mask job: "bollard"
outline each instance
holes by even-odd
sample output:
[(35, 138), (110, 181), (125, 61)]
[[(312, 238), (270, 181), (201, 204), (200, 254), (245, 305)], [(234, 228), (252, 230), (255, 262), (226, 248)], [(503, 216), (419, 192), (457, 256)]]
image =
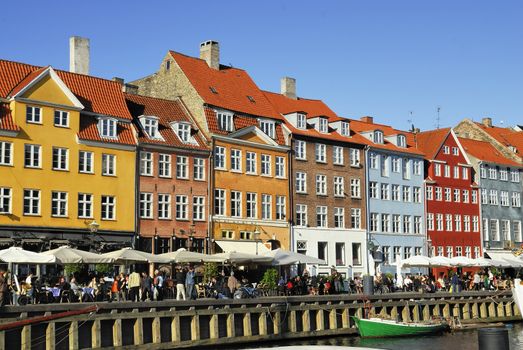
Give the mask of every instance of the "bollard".
[(364, 275), (363, 278), (363, 291), (365, 295), (373, 295), (374, 291), (374, 276), (370, 275)]
[(508, 330), (504, 328), (484, 328), (478, 330), (478, 340), (479, 350), (509, 350), (509, 345)]

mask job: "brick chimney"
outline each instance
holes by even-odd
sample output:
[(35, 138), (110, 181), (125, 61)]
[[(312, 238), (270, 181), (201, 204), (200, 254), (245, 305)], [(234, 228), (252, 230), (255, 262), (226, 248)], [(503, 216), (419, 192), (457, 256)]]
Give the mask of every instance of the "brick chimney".
[(69, 45), (70, 43), (70, 66), (69, 71), (75, 73), (89, 75), (90, 55), (90, 41), (88, 38), (84, 38), (77, 36), (70, 37)]
[(487, 127), (492, 127), (492, 119), (488, 117), (484, 117), (486, 118), (482, 118), (482, 124)]
[(200, 58), (206, 61), (209, 67), (214, 69), (219, 70), (220, 65), (219, 48), (219, 42), (210, 40), (200, 43)]
[(364, 116), (360, 118), (361, 121), (366, 123), (373, 124), (373, 117), (369, 116)]
[(295, 100), (297, 99), (296, 88), (296, 80), (295, 78), (287, 77), (283, 77), (281, 80), (281, 94), (287, 97)]

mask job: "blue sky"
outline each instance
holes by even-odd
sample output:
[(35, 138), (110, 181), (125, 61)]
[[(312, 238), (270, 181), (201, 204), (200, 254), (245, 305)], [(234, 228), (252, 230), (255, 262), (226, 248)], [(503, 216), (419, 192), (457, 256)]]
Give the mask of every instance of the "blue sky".
[(422, 129), (436, 128), (437, 106), (441, 107), (439, 126), (451, 126), (466, 117), (478, 120), (485, 116), (491, 116), (496, 124), (511, 125), (523, 122), (523, 1), (444, 0), (432, 1), (340, 1), (97, 1), (49, 1), (47, 5), (40, 1), (10, 2), (8, 9), (0, 12), (3, 33), (0, 46), (0, 58), (68, 69), (68, 36), (75, 35), (89, 37), (91, 41), (91, 74), (108, 78), (118, 76), (131, 80), (154, 73), (168, 48), (197, 57), (199, 42), (211, 39), (220, 41), (222, 63), (246, 69), (262, 89), (278, 91), (281, 76), (296, 77), (298, 94), (304, 97), (322, 99), (340, 115), (355, 118), (365, 115), (374, 116), (376, 122), (387, 123), (404, 130), (410, 126), (409, 120)]

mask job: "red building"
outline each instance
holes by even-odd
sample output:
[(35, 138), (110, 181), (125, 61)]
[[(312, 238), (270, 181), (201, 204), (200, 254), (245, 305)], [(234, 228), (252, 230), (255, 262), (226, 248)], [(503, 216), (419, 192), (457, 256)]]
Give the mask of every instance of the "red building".
[(441, 255), (448, 257), (459, 256), (466, 256), (472, 258), (481, 257), (480, 218), (480, 210), (478, 194), (478, 187), (474, 181), (473, 168), (458, 139), (452, 129), (447, 128), (424, 132), (417, 134), (417, 141), (419, 149), (425, 153), (427, 163), (425, 169), (426, 203), (427, 232), (432, 251), (432, 256)]

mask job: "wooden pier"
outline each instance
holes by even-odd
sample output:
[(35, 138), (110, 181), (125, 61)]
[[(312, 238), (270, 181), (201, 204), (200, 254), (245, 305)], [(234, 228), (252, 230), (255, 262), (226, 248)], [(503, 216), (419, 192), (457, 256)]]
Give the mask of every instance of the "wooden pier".
[[(521, 321), (521, 316), (509, 292), (466, 292), (458, 294), (439, 293), (435, 294), (400, 293), (372, 296), (366, 299), (358, 295), (273, 297), (241, 300), (220, 300), (202, 299), (194, 301), (183, 301), (100, 303), (96, 312), (71, 316), (0, 331), (0, 349), (81, 349), (85, 348), (106, 349), (152, 349), (195, 348), (201, 346), (221, 345), (293, 338), (330, 336), (357, 333), (350, 316), (360, 316), (369, 311), (375, 315), (413, 321), (428, 320), (434, 316), (440, 316), (458, 321), (463, 324), (472, 323)], [(0, 326), (17, 321), (82, 309), (94, 304), (77, 304), (32, 305), (21, 307), (5, 306), (0, 313)]]

